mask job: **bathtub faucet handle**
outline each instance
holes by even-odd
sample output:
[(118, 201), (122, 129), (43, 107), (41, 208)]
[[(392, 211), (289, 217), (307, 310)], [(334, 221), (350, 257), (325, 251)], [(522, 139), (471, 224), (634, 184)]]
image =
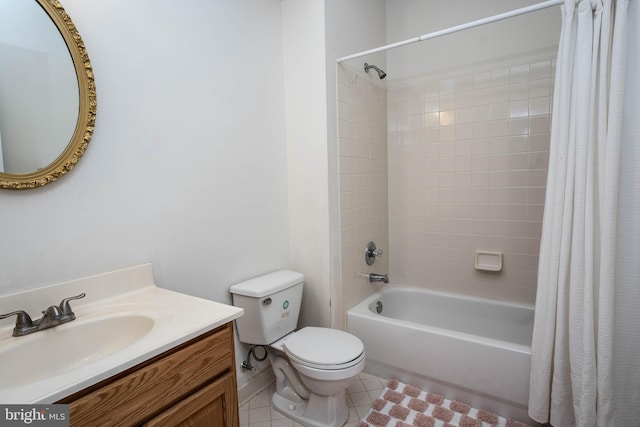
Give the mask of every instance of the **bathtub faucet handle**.
[(367, 264), (368, 265), (372, 265), (375, 261), (376, 257), (380, 257), (383, 255), (383, 251), (380, 249), (378, 249), (373, 241), (372, 241), (367, 244), (367, 245), (365, 249), (365, 260)]

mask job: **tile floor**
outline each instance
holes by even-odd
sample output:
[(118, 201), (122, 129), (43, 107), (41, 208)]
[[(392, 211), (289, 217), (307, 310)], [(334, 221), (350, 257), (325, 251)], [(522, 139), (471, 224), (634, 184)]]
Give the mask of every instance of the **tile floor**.
[[(240, 427), (297, 427), (301, 425), (285, 417), (281, 414), (270, 407), (271, 396), (275, 389), (275, 382), (266, 389), (261, 392), (239, 407)], [(347, 405), (349, 409), (349, 417), (345, 427), (354, 427), (357, 422), (366, 414), (374, 400), (378, 397), (386, 384), (386, 380), (365, 373), (361, 373), (351, 386), (347, 390)]]

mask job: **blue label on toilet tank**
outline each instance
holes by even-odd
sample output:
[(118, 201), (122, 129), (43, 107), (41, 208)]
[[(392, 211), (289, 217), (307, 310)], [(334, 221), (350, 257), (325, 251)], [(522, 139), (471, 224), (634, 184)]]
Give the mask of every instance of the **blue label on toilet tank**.
[(289, 301), (287, 300), (285, 300), (283, 304), (283, 308), (284, 310), (288, 309), (289, 305)]

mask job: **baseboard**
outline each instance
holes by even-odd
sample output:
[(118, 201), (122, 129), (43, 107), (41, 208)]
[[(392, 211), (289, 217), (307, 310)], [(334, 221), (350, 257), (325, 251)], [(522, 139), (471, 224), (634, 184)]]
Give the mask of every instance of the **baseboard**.
[(272, 369), (268, 368), (258, 373), (248, 382), (239, 387), (238, 388), (238, 396), (239, 406), (241, 406), (250, 400), (254, 396), (263, 390), (276, 380)]

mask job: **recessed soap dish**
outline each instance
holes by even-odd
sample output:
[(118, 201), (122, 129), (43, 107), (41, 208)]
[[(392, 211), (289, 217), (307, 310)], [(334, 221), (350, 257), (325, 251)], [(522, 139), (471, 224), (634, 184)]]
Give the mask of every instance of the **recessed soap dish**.
[(498, 272), (502, 270), (502, 265), (503, 253), (501, 252), (475, 251), (475, 269), (479, 270), (490, 271)]

